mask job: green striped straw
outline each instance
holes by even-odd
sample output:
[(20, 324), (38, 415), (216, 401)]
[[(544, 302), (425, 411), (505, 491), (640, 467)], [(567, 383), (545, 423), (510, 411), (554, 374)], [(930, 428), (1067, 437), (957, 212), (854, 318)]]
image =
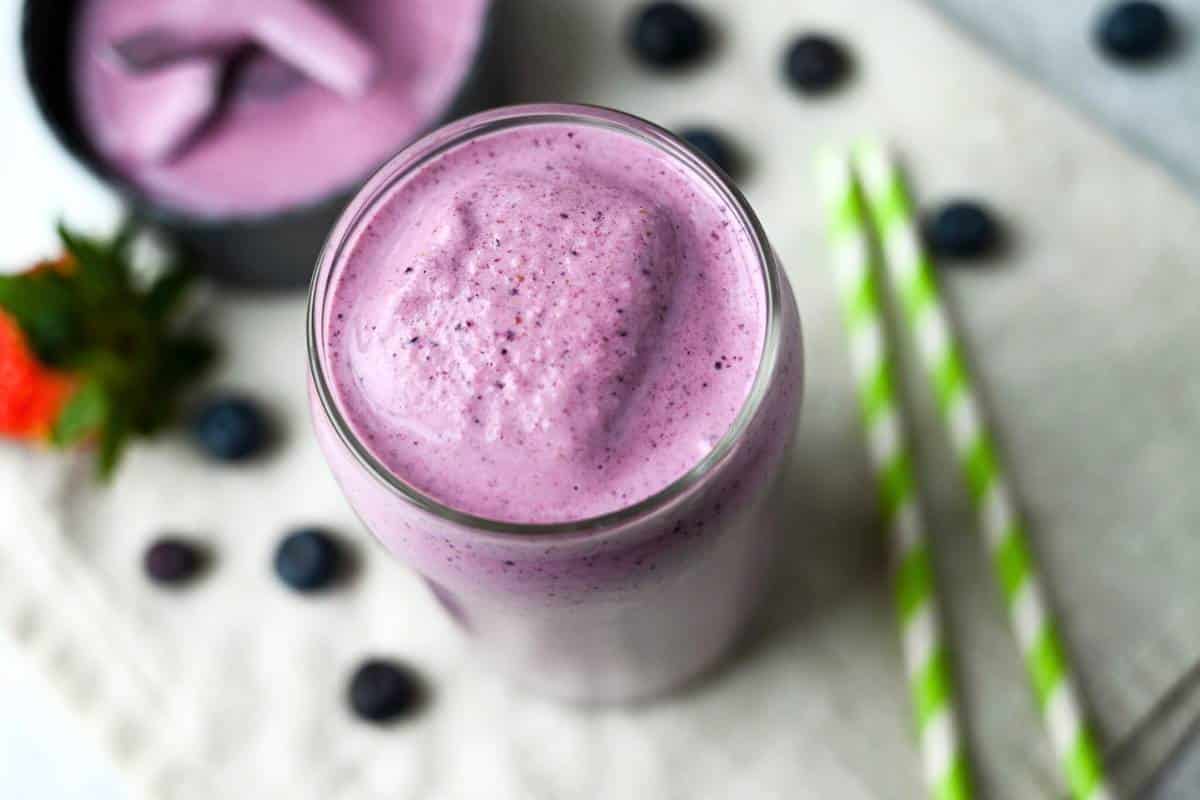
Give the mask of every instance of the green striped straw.
[(1002, 471), (949, 318), (941, 300), (931, 262), (923, 250), (912, 205), (905, 184), (887, 148), (869, 140), (855, 147), (854, 164), (864, 187), (871, 218), (883, 251), (887, 278), (906, 325), (916, 341), (920, 361), (934, 390), (941, 417), (969, 488), (1028, 674), (1045, 724), (1072, 796), (1078, 800), (1113, 798), (1094, 736), (1088, 725), (1057, 627), (1044, 601), (1045, 594), (1023, 526), (1012, 503), (1012, 494)]
[(936, 800), (966, 800), (972, 796), (966, 753), (959, 732), (949, 655), (943, 643), (928, 541), (922, 528), (923, 515), (915, 484), (905, 433), (894, 387), (865, 214), (852, 175), (848, 154), (828, 150), (817, 157), (817, 172), (845, 325), (850, 341), (852, 367), (887, 531), (895, 603), (913, 710), (930, 796)]

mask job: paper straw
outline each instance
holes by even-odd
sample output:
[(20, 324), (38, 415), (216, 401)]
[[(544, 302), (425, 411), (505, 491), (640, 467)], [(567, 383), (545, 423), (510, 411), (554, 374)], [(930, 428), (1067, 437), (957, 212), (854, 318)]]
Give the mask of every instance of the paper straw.
[(1043, 586), (1022, 524), (1011, 501), (1012, 494), (997, 457), (952, 326), (940, 297), (932, 265), (922, 247), (913, 208), (901, 175), (887, 149), (870, 140), (855, 147), (854, 162), (865, 191), (869, 212), (883, 251), (887, 281), (907, 327), (916, 342), (920, 362), (934, 390), (941, 417), (972, 496), (993, 566), (1041, 713), (1072, 796), (1078, 800), (1099, 800), (1112, 797), (1094, 735), (1089, 728), (1056, 624), (1045, 604)]
[(966, 753), (959, 733), (949, 655), (941, 637), (941, 616), (936, 602), (933, 570), (903, 424), (894, 389), (876, 278), (873, 271), (865, 214), (852, 178), (849, 156), (844, 153), (829, 151), (818, 155), (817, 172), (846, 330), (849, 338), (854, 379), (886, 527), (893, 582), (893, 593), (916, 726), (930, 796), (938, 800), (966, 800), (972, 796)]

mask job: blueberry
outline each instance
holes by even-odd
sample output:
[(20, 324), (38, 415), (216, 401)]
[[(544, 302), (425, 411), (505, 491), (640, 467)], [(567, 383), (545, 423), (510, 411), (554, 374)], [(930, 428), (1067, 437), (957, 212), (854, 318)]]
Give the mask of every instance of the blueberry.
[(143, 564), (148, 577), (155, 582), (164, 585), (177, 585), (187, 582), (198, 574), (203, 564), (202, 554), (196, 546), (184, 540), (170, 537), (163, 537), (152, 543), (144, 553)]
[(255, 455), (266, 445), (268, 436), (268, 425), (264, 414), (254, 402), (240, 396), (228, 395), (212, 399), (203, 406), (193, 419), (192, 432), (195, 440), (201, 449), (214, 459), (221, 461), (240, 461)]
[(635, 55), (646, 64), (656, 67), (676, 67), (694, 61), (700, 57), (707, 47), (709, 37), (704, 21), (692, 10), (678, 2), (654, 2), (642, 7), (632, 19), (629, 32), (630, 44)]
[(348, 695), (351, 708), (360, 719), (376, 723), (386, 723), (418, 710), (423, 700), (422, 684), (415, 671), (403, 664), (381, 659), (369, 659), (359, 666), (351, 678)]
[(835, 40), (822, 34), (806, 34), (795, 39), (785, 52), (784, 67), (785, 76), (794, 87), (805, 93), (819, 93), (831, 90), (845, 78), (850, 68), (850, 59), (843, 47)]
[(340, 560), (340, 551), (336, 540), (322, 529), (308, 528), (292, 532), (283, 539), (276, 550), (274, 564), (277, 575), (287, 585), (299, 592), (312, 592), (328, 586), (335, 579)]
[(1171, 33), (1171, 21), (1163, 7), (1158, 3), (1136, 0), (1132, 2), (1122, 2), (1111, 8), (1101, 17), (1097, 30), (1097, 39), (1102, 49), (1113, 58), (1128, 61), (1146, 61), (1164, 53), (1169, 45)]
[(682, 139), (728, 174), (732, 175), (735, 171), (736, 163), (735, 152), (723, 135), (709, 128), (696, 127), (684, 129), (679, 135)]
[(998, 240), (998, 228), (993, 218), (984, 206), (974, 201), (960, 200), (948, 203), (938, 210), (929, 221), (926, 232), (928, 241), (934, 252), (940, 255), (957, 258), (972, 258), (985, 255), (994, 248)]

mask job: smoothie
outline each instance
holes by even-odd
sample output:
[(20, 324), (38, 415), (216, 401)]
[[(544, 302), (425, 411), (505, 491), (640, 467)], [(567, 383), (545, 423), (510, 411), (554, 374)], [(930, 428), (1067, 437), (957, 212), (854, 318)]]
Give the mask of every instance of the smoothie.
[(358, 435), (394, 475), (456, 510), (507, 522), (550, 523), (597, 516), (641, 501), (685, 474), (726, 432), (745, 401), (759, 363), (765, 327), (765, 293), (747, 234), (706, 188), (644, 142), (618, 132), (594, 127), (545, 124), (480, 138), (447, 154), (388, 196), (356, 239), (333, 291), (327, 335), (333, 386)]
[(700, 671), (728, 647), (760, 596), (776, 536), (765, 514), (767, 496), (794, 428), (801, 375), (797, 318), (790, 293), (748, 209), (706, 165), (656, 128), (614, 112), (567, 106), (511, 108), (469, 119), (411, 149), (375, 178), (343, 218), (320, 267), (313, 294), (313, 402), (318, 438), (352, 504), (378, 539), (423, 574), (441, 600), (493, 660), (527, 683), (556, 694), (581, 699), (620, 699), (664, 690)]
[(342, 193), (445, 113), (461, 87), (480, 45), (490, 0), (253, 0), (80, 0), (71, 65), (79, 117), (85, 136), (107, 166), (153, 201), (197, 216), (214, 217), (265, 215)]

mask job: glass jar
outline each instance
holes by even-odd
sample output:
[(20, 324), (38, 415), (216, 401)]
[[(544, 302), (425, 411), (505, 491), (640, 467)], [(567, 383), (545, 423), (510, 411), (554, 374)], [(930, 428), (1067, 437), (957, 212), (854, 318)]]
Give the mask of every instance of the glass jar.
[[(347, 208), (323, 249), (311, 289), (308, 323), (310, 402), (317, 439), (346, 496), (365, 525), (390, 552), (416, 570), (486, 659), (536, 691), (579, 701), (608, 702), (644, 697), (671, 690), (715, 664), (744, 630), (764, 592), (779, 533), (770, 512), (772, 492), (793, 436), (799, 408), (803, 373), (799, 319), (790, 287), (757, 218), (730, 180), (669, 132), (627, 114), (595, 107), (544, 104), (503, 108), (466, 118), (437, 131), (404, 150), (376, 174)], [(335, 278), (356, 232), (369, 222), (390, 190), (448, 151), (474, 139), (519, 126), (555, 123), (606, 128), (650, 144), (723, 203), (746, 235), (762, 281), (766, 330), (756, 372), (742, 407), (727, 432), (687, 473), (646, 499), (597, 517), (553, 524), (509, 523), (467, 514), (438, 502), (388, 470), (361, 440), (347, 419), (329, 379), (327, 311)]]

